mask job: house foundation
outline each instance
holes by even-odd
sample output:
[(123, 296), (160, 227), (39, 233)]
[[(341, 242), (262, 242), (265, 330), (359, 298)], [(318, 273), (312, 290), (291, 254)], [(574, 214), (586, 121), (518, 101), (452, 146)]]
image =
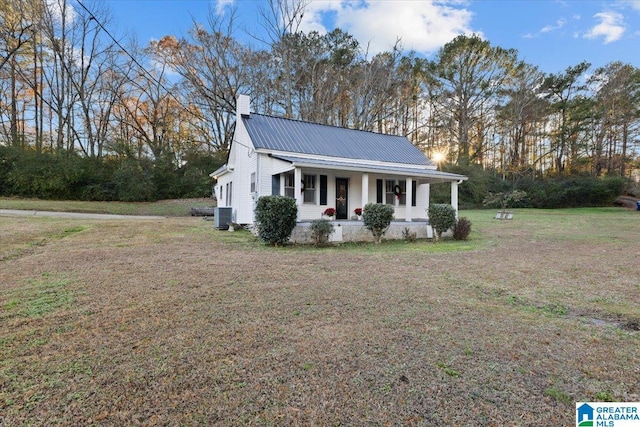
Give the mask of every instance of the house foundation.
[[(334, 226), (334, 231), (330, 237), (330, 242), (374, 242), (372, 233), (364, 225), (362, 221), (350, 220), (336, 220), (331, 222)], [(415, 233), (417, 239), (429, 239), (433, 238), (433, 231), (427, 220), (421, 219), (409, 221), (392, 221), (388, 229), (383, 237), (384, 240), (401, 240), (404, 238), (403, 233), (407, 230), (411, 233)], [(313, 243), (311, 239), (311, 221), (298, 222), (292, 233), (290, 240), (292, 243), (305, 244)]]

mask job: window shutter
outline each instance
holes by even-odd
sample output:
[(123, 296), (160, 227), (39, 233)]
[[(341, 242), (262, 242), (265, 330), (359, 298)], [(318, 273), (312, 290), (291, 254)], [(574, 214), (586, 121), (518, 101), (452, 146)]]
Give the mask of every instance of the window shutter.
[(379, 203), (383, 203), (383, 180), (381, 179), (377, 179), (376, 182), (376, 202)]
[(272, 195), (280, 195), (280, 175), (272, 175)]
[(412, 182), (412, 190), (411, 188), (412, 196), (412, 206), (417, 206), (416, 202), (417, 192), (417, 183), (414, 179)]
[(320, 205), (327, 205), (327, 175), (320, 175)]

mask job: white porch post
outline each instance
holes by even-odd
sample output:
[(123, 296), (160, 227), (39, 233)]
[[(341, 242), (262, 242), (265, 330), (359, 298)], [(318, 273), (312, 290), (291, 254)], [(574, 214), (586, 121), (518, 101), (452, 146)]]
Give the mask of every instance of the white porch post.
[(421, 209), (421, 212), (419, 212), (420, 218), (424, 218), (428, 217), (428, 212), (430, 201), (430, 184), (428, 183), (418, 185), (417, 192), (417, 204), (419, 209)]
[(365, 208), (363, 207), (368, 203), (369, 185), (369, 176), (367, 173), (363, 173), (362, 176), (362, 182), (361, 203), (361, 208)]
[(294, 193), (296, 204), (298, 207), (298, 220), (300, 220), (300, 207), (303, 202), (302, 185), (302, 176), (300, 168), (294, 168)]
[(456, 216), (457, 219), (458, 217), (458, 182), (456, 181), (452, 181), (451, 184), (451, 204), (455, 210)]
[(410, 222), (412, 221), (412, 199), (413, 195), (412, 186), (413, 181), (412, 178), (407, 178), (405, 187), (406, 191), (405, 203), (406, 201), (405, 208), (405, 221)]

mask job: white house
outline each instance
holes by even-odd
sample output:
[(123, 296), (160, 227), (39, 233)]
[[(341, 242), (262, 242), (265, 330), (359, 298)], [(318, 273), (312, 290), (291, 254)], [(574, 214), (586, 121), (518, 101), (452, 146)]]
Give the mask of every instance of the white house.
[(241, 94), (237, 100), (237, 116), (235, 133), (226, 164), (211, 174), (216, 180), (215, 191), (219, 207), (232, 207), (232, 221), (241, 224), (252, 224), (254, 220), (254, 208), (258, 198), (267, 195), (281, 195), (295, 198), (298, 208), (298, 221), (303, 222), (320, 218), (327, 207), (334, 207), (337, 212), (336, 220), (352, 218), (355, 209), (372, 202), (394, 205), (396, 220), (408, 222), (427, 219), (431, 183), (449, 182), (451, 186), (451, 204), (458, 209), (458, 185), (468, 177), (439, 171), (437, 166), (405, 137), (343, 128), (283, 118), (250, 113), (250, 98)]

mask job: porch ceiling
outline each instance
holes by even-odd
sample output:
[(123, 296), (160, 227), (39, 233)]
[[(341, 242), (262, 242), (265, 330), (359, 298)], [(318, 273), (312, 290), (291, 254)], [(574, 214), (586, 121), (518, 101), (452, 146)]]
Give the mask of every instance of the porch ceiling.
[(409, 177), (418, 178), (430, 183), (459, 181), (468, 180), (467, 176), (439, 171), (422, 167), (406, 167), (390, 164), (371, 164), (363, 163), (359, 164), (335, 160), (309, 158), (275, 154), (271, 154), (271, 157), (288, 162), (295, 167), (305, 167), (321, 169), (345, 170), (363, 173), (369, 173), (386, 174), (398, 176), (399, 175)]

